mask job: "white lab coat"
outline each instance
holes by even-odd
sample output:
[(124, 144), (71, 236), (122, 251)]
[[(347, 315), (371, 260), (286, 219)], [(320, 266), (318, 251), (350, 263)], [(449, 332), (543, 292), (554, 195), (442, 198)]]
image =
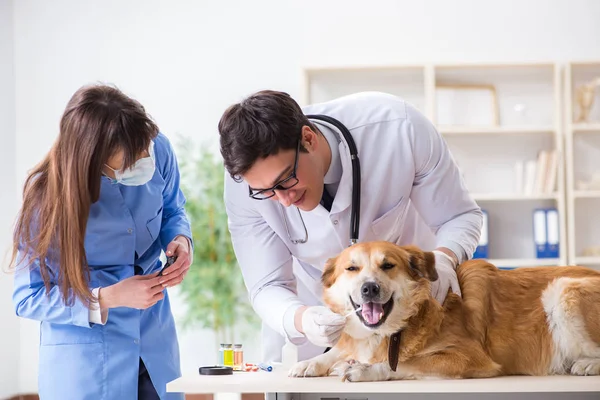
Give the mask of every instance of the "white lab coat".
[[(457, 167), (443, 139), (433, 126), (420, 112), (400, 98), (388, 94), (369, 92), (343, 97), (329, 102), (308, 106), (303, 109), (305, 114), (325, 114), (337, 119), (349, 129), (357, 146), (361, 167), (361, 201), (359, 241), (385, 240), (401, 244), (416, 244), (427, 250), (442, 246), (452, 249), (462, 261), (471, 258), (478, 242), (482, 223), (481, 210), (468, 193)], [(295, 206), (284, 209), (275, 201), (250, 199), (246, 182), (236, 183), (226, 172), (225, 197), (233, 246), (254, 308), (263, 320), (263, 361), (279, 361), (285, 335), (299, 346), (299, 359), (307, 359), (325, 350), (311, 344), (293, 328), (293, 311), (302, 305), (322, 305), (320, 279), (325, 262), (348, 246), (352, 188), (352, 169), (346, 142), (341, 140), (339, 150), (343, 170), (341, 179), (330, 213), (320, 205), (310, 212), (301, 212), (308, 232), (308, 243), (293, 244), (287, 234), (282, 217), (282, 210), (286, 213), (292, 239), (304, 238), (304, 231)], [(344, 138), (336, 128), (331, 128), (339, 137)], [(324, 122), (314, 120), (318, 128)]]

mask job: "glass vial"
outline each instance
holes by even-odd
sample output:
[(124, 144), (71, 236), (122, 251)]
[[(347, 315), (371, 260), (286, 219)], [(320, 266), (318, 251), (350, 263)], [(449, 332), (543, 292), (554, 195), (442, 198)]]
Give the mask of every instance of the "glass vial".
[(224, 344), (224, 348), (223, 365), (226, 366), (233, 367), (234, 358), (233, 355), (233, 348), (232, 344)]
[(234, 362), (233, 369), (237, 371), (241, 371), (243, 366), (243, 351), (242, 344), (234, 344), (233, 355), (234, 353)]
[(219, 350), (219, 354), (218, 365), (223, 366), (224, 364), (224, 348), (225, 344), (220, 344)]

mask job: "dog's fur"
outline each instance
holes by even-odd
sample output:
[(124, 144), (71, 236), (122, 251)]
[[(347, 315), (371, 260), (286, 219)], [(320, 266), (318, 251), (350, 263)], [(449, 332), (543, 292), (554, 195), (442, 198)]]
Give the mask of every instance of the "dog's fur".
[[(355, 306), (362, 304), (360, 289), (365, 282), (376, 282), (381, 289), (379, 302), (384, 303), (390, 298), (393, 305), (378, 327), (367, 327), (359, 311), (349, 317), (341, 338), (331, 350), (309, 360), (298, 362), (290, 371), (291, 377), (338, 375), (348, 381), (373, 381), (435, 377), (442, 378), (476, 378), (506, 375), (549, 375), (553, 374), (600, 375), (600, 272), (585, 267), (538, 267), (501, 270), (483, 260), (471, 260), (460, 265), (456, 270), (463, 298), (450, 292), (442, 306), (430, 295), (430, 282), (438, 279), (433, 252), (425, 252), (414, 246), (400, 246), (387, 242), (371, 242), (353, 245), (328, 261), (322, 277), (325, 304), (333, 311), (342, 315), (353, 312)], [(388, 360), (389, 337), (401, 330), (398, 365), (395, 372), (390, 368)]]

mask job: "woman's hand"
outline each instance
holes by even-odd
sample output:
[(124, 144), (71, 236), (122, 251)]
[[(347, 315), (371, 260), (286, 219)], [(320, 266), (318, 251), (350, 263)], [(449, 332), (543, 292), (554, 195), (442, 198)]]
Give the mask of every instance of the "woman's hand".
[(160, 283), (165, 287), (171, 287), (180, 284), (189, 270), (192, 260), (191, 244), (188, 238), (184, 236), (178, 236), (167, 246), (166, 253), (167, 257), (175, 256), (176, 260), (172, 265), (165, 269), (160, 279)]
[(164, 287), (160, 283), (161, 277), (157, 276), (158, 272), (150, 275), (136, 275), (123, 280), (113, 285), (100, 289), (98, 293), (99, 303), (101, 309), (108, 309), (118, 307), (126, 307), (138, 309), (145, 309), (152, 306), (164, 298)]

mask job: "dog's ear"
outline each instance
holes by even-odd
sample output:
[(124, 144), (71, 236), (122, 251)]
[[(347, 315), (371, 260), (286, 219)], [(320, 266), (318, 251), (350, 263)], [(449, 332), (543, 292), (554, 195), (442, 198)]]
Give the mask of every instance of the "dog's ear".
[(409, 263), (410, 269), (418, 274), (419, 276), (424, 277), (432, 282), (438, 280), (438, 275), (435, 266), (435, 256), (433, 252), (423, 251), (415, 246), (408, 246), (404, 248), (408, 252), (409, 258)]
[(325, 264), (324, 270), (321, 278), (321, 282), (324, 287), (328, 288), (332, 286), (335, 280), (335, 274), (337, 261), (338, 257), (337, 256), (328, 259)]

